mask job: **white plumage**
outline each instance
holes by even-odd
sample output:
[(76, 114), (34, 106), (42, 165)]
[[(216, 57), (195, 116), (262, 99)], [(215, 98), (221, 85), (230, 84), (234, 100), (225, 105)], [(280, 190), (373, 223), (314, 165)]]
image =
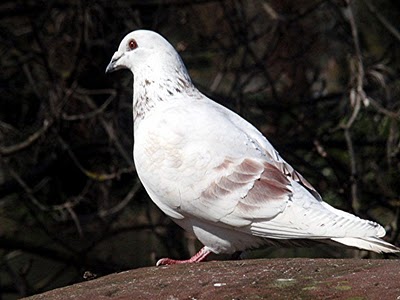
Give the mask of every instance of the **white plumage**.
[(162, 259), (157, 264), (166, 264), (202, 261), (210, 253), (231, 253), (270, 244), (308, 240), (331, 240), (346, 245), (378, 252), (399, 252), (400, 249), (380, 239), (386, 232), (378, 223), (361, 219), (353, 215), (336, 209), (324, 202), (312, 186), (283, 159), (263, 135), (249, 123), (233, 112), (209, 99), (194, 87), (183, 63), (175, 49), (160, 35), (151, 31), (139, 30), (130, 33), (123, 39), (107, 68), (107, 72), (122, 68), (129, 68), (134, 76), (133, 114), (134, 118), (134, 159), (138, 175), (150, 197), (160, 209), (186, 230), (193, 233), (206, 246), (190, 260), (181, 261)]

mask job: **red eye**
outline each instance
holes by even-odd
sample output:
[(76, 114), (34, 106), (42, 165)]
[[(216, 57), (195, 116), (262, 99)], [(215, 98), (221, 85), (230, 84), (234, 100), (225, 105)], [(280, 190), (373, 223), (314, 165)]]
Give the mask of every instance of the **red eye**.
[(131, 39), (128, 44), (130, 50), (133, 50), (137, 48), (138, 46), (137, 42), (133, 39)]

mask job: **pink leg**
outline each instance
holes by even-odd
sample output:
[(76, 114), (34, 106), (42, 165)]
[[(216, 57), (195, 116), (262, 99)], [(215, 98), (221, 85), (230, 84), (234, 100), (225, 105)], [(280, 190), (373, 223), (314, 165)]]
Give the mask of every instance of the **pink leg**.
[(193, 256), (189, 259), (185, 260), (175, 260), (168, 258), (163, 258), (157, 261), (156, 266), (167, 265), (178, 264), (191, 263), (195, 263), (200, 262), (205, 260), (207, 256), (212, 252), (205, 247), (202, 248), (201, 248), (199, 252), (198, 252)]

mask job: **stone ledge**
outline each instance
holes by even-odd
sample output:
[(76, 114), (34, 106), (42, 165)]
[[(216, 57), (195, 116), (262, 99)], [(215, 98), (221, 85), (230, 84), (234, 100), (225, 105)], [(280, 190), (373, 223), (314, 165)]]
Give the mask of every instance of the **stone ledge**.
[(141, 268), (105, 276), (94, 280), (76, 284), (26, 298), (30, 300), (71, 299), (158, 299), (175, 300), (188, 299), (192, 300), (209, 299), (227, 299), (231, 300), (260, 299), (400, 299), (400, 260), (327, 259), (316, 259), (297, 258), (293, 259), (265, 259), (234, 261), (215, 261), (196, 264)]

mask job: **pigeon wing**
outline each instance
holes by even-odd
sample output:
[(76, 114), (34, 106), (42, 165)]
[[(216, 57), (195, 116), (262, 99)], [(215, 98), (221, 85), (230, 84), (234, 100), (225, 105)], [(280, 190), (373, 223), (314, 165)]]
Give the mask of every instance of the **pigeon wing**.
[(288, 179), (272, 164), (262, 160), (254, 158), (247, 158), (237, 161), (232, 159), (226, 158), (222, 164), (216, 168), (216, 171), (223, 175), (216, 178), (207, 188), (203, 190), (198, 200), (192, 203), (196, 206), (196, 211), (200, 210), (209, 215), (210, 211), (221, 210), (217, 221), (233, 227), (242, 227), (247, 226), (256, 220), (262, 220), (264, 221), (272, 219), (284, 211), (292, 194)]

